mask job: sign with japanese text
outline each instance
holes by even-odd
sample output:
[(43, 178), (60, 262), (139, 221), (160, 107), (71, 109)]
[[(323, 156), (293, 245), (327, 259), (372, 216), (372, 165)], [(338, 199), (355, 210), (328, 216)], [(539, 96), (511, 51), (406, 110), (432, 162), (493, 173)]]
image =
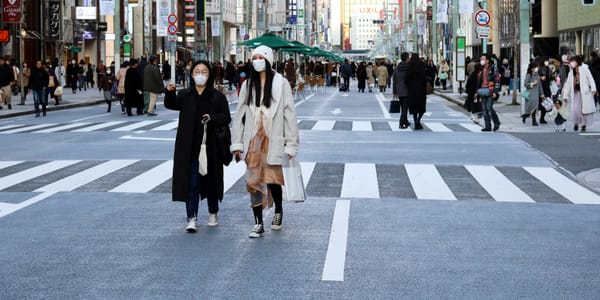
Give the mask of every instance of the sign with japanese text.
[(48, 38), (52, 40), (60, 40), (60, 22), (61, 18), (60, 3), (59, 1), (54, 0), (49, 2), (49, 6), (48, 23), (49, 32), (48, 30)]
[(19, 23), (21, 18), (21, 1), (23, 0), (2, 0), (2, 19), (3, 23)]

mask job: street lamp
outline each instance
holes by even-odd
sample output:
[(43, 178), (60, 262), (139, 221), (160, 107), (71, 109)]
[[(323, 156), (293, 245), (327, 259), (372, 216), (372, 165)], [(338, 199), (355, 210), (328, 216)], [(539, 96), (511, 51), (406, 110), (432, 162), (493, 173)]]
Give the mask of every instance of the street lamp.
[(19, 59), (20, 59), (19, 63), (21, 67), (20, 70), (21, 70), (20, 79), (21, 99), (20, 104), (23, 105), (25, 104), (25, 98), (26, 96), (24, 86), (24, 71), (23, 67), (24, 57), (24, 39), (27, 34), (26, 30), (23, 27), (22, 18), (21, 16), (21, 21), (19, 24), (20, 29), (19, 42)]

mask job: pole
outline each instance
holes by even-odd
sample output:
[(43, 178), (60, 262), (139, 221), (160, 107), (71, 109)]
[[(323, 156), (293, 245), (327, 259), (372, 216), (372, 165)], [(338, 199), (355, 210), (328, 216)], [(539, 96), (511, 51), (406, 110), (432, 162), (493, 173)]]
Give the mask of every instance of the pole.
[(224, 25), (223, 18), (223, 10), (222, 6), (224, 1), (219, 1), (219, 14), (220, 16), (219, 20), (221, 23), (219, 27), (220, 30), (219, 35), (220, 33), (219, 39), (220, 41), (219, 48), (221, 56), (220, 59), (222, 65), (225, 66), (225, 59), (224, 42), (225, 38), (224, 33), (224, 28), (223, 30)]
[(115, 40), (114, 41), (114, 52), (115, 72), (114, 76), (119, 71), (120, 67), (120, 34), (121, 30), (120, 21), (120, 1), (115, 1), (114, 17), (113, 21), (114, 27)]
[[(171, 54), (170, 59), (171, 79), (170, 77), (171, 83), (175, 83), (175, 59), (176, 45), (177, 41), (176, 40), (174, 41), (170, 41), (170, 50)], [(176, 14), (176, 10), (175, 5), (176, 0), (171, 0), (171, 13)]]
[(453, 1), (452, 4), (452, 27), (451, 25), (452, 32), (451, 32), (453, 48), (452, 51), (453, 55), (452, 62), (452, 88), (454, 93), (459, 93), (459, 83), (457, 80), (457, 70), (456, 66), (457, 62), (457, 48), (456, 41), (457, 31), (460, 26), (459, 15), (459, 8), (458, 1)]
[(20, 104), (24, 106), (26, 98), (24, 86), (24, 70), (23, 66), (24, 58), (24, 38), (22, 34), (24, 18), (23, 20), (23, 1), (21, 1), (20, 4), (20, 14), (19, 29), (17, 33), (17, 34), (19, 38), (19, 58), (20, 62), (18, 63), (21, 65), (20, 72), (21, 70), (20, 78), (21, 96), (21, 100)]
[(528, 0), (520, 0), (519, 13), (519, 31), (520, 53), (520, 77), (521, 85), (523, 85), (526, 73), (529, 60), (530, 46), (529, 25), (530, 9)]
[(432, 59), (434, 60), (434, 64), (438, 62), (439, 60), (438, 55), (439, 49), (438, 51), (437, 32), (437, 1), (432, 1), (432, 25), (431, 27), (432, 37), (431, 41), (432, 45)]
[[(487, 38), (483, 38), (485, 39), (482, 39), (482, 54), (487, 54)], [(485, 10), (487, 10), (488, 6), (487, 5), (487, 0), (480, 3), (482, 3), (482, 8)]]

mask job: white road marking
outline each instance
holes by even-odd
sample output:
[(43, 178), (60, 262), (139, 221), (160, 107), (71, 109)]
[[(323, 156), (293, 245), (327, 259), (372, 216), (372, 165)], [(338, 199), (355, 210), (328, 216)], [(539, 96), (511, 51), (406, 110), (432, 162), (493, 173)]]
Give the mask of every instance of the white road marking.
[(126, 126), (113, 129), (110, 131), (130, 131), (159, 122), (161, 121), (159, 120), (149, 120), (147, 121), (140, 121)]
[(441, 123), (433, 122), (424, 122), (424, 123), (431, 131), (436, 132), (451, 132), (453, 131)]
[(87, 125), (87, 124), (91, 124), (88, 122), (84, 122), (80, 123), (75, 123), (67, 124), (60, 126), (50, 128), (36, 131), (33, 132), (35, 133), (48, 133), (55, 132), (68, 129), (74, 128)]
[(17, 127), (22, 126), (24, 125), (20, 124), (10, 124), (12, 125), (8, 125), (0, 126), (0, 130), (3, 130)]
[(408, 127), (404, 129), (399, 128), (399, 121), (391, 122), (392, 121), (388, 122), (388, 123), (392, 131), (410, 132), (412, 131), (412, 128)]
[(173, 161), (169, 160), (141, 174), (118, 186), (109, 191), (110, 192), (137, 193), (146, 193), (150, 191), (157, 186), (161, 184), (167, 180), (172, 177)]
[(96, 118), (107, 116), (106, 114), (101, 114), (99, 115), (91, 116), (78, 119), (71, 121), (74, 122), (78, 122), (91, 119)]
[(236, 163), (235, 160), (230, 163), (230, 165), (224, 168), (224, 192), (226, 192), (244, 175), (246, 170), (246, 166), (245, 162), (241, 161)]
[(600, 196), (593, 192), (585, 188), (563, 175), (553, 168), (535, 167), (524, 167), (525, 170), (552, 189), (570, 201), (576, 204), (600, 204)]
[(483, 128), (479, 125), (471, 123), (460, 123), (458, 124), (472, 132), (481, 132), (481, 128)]
[(337, 200), (333, 217), (328, 247), (324, 264), (322, 276), (322, 281), (344, 281), (344, 274), (347, 242), (350, 207), (351, 200)]
[(411, 184), (418, 199), (441, 200), (457, 200), (455, 196), (442, 178), (434, 165), (426, 164), (405, 164), (405, 168)]
[(373, 131), (372, 127), (371, 122), (367, 121), (353, 121), (352, 124), (352, 131)]
[(14, 129), (1, 132), (0, 133), (1, 134), (9, 134), (16, 133), (33, 130), (37, 129), (42, 128), (50, 127), (56, 125), (55, 123), (45, 123), (47, 124), (43, 124), (33, 125), (27, 126)]
[(72, 191), (99, 178), (137, 162), (139, 160), (111, 160), (101, 164), (64, 178), (42, 187), (38, 188), (35, 192), (48, 191)]
[(344, 167), (344, 173), (341, 194), (341, 198), (379, 198), (379, 193), (376, 169), (375, 164), (361, 163), (346, 163)]
[(129, 135), (128, 135), (118, 138), (120, 139), (139, 140), (159, 141), (168, 141), (170, 142), (175, 141), (175, 138), (164, 138), (146, 137), (137, 137)]
[(80, 162), (79, 160), (56, 160), (58, 161), (53, 161), (31, 168), (22, 171), (0, 178), (0, 190), (2, 190), (25, 181), (50, 173), (63, 168)]
[(466, 165), (465, 167), (483, 188), (498, 202), (536, 202), (531, 198), (493, 166), (480, 166)]
[(1, 218), (26, 207), (32, 205), (49, 197), (55, 194), (57, 192), (44, 192), (18, 204), (8, 206), (6, 205), (3, 206), (7, 209), (5, 210), (0, 210), (0, 218)]
[(316, 165), (316, 163), (312, 162), (300, 162), (302, 174), (302, 176), (304, 183), (305, 189), (311, 177), (313, 172)]
[(376, 98), (384, 116), (384, 118), (388, 119), (392, 117), (391, 116), (388, 109), (385, 105), (384, 103), (385, 97), (379, 92), (377, 92), (376, 97)]
[(173, 130), (178, 127), (178, 122), (177, 120), (157, 127), (150, 130), (151, 131), (168, 131)]
[(333, 128), (335, 124), (335, 121), (324, 120), (322, 121), (317, 121), (317, 122), (312, 129), (312, 130), (316, 130), (331, 131)]
[(107, 122), (99, 124), (92, 126), (87, 127), (71, 131), (74, 132), (89, 132), (113, 126), (123, 123), (127, 122), (125, 121), (110, 121), (108, 122)]
[(22, 163), (24, 161), (0, 161), (0, 169), (2, 169), (15, 165)]

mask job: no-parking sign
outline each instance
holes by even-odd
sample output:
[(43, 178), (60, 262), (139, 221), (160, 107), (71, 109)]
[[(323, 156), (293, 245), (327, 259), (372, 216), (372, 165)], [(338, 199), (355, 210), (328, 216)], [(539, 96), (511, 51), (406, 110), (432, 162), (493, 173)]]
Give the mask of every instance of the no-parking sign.
[(485, 26), (489, 25), (491, 21), (491, 17), (490, 13), (486, 10), (479, 10), (477, 11), (476, 11), (474, 16), (475, 22), (478, 26)]

